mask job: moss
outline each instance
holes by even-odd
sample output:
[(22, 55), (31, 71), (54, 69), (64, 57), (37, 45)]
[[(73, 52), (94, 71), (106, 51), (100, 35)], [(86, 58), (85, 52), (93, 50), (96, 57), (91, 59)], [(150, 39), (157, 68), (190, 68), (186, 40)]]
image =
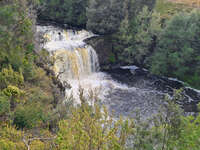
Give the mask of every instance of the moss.
[(115, 63), (116, 61), (115, 55), (112, 53), (109, 58), (109, 62), (111, 63)]

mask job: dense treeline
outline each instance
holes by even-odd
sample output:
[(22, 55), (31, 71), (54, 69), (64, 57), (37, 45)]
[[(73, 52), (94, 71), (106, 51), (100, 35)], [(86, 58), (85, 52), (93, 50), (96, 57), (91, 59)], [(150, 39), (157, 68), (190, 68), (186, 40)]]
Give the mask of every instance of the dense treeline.
[(88, 5), (88, 0), (43, 0), (40, 8), (38, 11), (38, 16), (39, 20), (53, 21), (62, 24), (67, 24), (71, 26), (82, 27), (82, 28), (86, 26), (87, 19), (86, 14), (86, 8)]
[(64, 0), (60, 1), (50, 0), (44, 0), (43, 3), (42, 7), (39, 9), (38, 14), (38, 20), (41, 21), (52, 21), (63, 24), (67, 24), (71, 26), (85, 28), (99, 34), (109, 34), (117, 31), (120, 25), (121, 20), (124, 18), (126, 12), (127, 13), (131, 16), (132, 16), (138, 12), (145, 5), (147, 5), (152, 9), (155, 3), (155, 0), (148, 0), (148, 2), (146, 2), (146, 0), (141, 1), (137, 0), (127, 0), (123, 1), (117, 0)]
[(115, 35), (116, 41), (115, 39), (116, 49), (122, 53), (122, 59), (128, 60), (126, 62), (132, 64), (134, 63), (146, 68), (150, 69), (152, 73), (166, 76), (170, 77), (174, 77), (184, 81), (193, 87), (200, 88), (199, 68), (200, 66), (199, 55), (200, 41), (198, 37), (200, 29), (199, 23), (200, 15), (200, 10), (194, 10), (190, 12), (180, 12), (172, 16), (170, 19), (163, 21), (159, 13), (154, 11), (149, 11), (145, 6), (142, 11), (134, 18), (132, 22), (124, 20), (117, 36)]
[[(93, 30), (102, 34), (110, 34), (116, 51), (120, 53), (120, 58), (130, 64), (135, 63), (150, 68), (153, 73), (180, 78), (198, 88), (200, 87), (199, 70), (200, 61), (199, 56), (200, 45), (199, 41), (200, 23), (200, 12), (197, 10), (190, 12), (183, 12), (163, 19), (160, 13), (154, 11), (153, 7), (155, 1), (121, 1), (117, 0), (111, 1), (101, 1), (96, 0), (84, 1), (75, 0), (57, 1), (42, 1), (39, 6), (39, 1), (13, 0), (2, 0), (0, 3), (0, 91), (0, 149), (5, 150), (97, 150), (167, 150), (171, 149), (184, 150), (199, 150), (200, 129), (199, 125), (200, 121), (200, 116), (192, 117), (193, 116), (184, 117), (182, 109), (175, 102), (182, 100), (182, 91), (177, 91), (172, 98), (168, 97), (165, 98), (166, 103), (161, 109), (160, 113), (147, 121), (142, 121), (139, 114), (133, 119), (127, 119), (121, 118), (116, 121), (116, 118), (107, 112), (106, 108), (101, 108), (97, 105), (92, 106), (88, 105), (87, 101), (98, 101), (92, 95), (85, 97), (83, 95), (84, 90), (80, 89), (79, 95), (81, 102), (81, 106), (73, 107), (72, 103), (63, 104), (60, 95), (59, 90), (54, 83), (54, 77), (43, 69), (44, 65), (41, 61), (48, 60), (48, 54), (44, 51), (39, 52), (35, 50), (34, 39), (35, 18), (34, 13), (35, 9), (43, 13), (40, 17), (44, 17), (50, 20), (57, 20), (61, 23), (68, 23), (72, 25), (83, 26)], [(143, 7), (144, 4), (150, 7)]]

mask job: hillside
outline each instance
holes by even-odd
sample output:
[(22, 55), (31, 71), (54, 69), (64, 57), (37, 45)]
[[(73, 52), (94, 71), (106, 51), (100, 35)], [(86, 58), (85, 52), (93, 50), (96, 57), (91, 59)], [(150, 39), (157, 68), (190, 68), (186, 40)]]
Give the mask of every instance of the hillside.
[(195, 8), (199, 8), (200, 6), (200, 0), (167, 0), (170, 2), (178, 4), (183, 4), (187, 6)]
[(175, 14), (179, 12), (185, 12), (183, 11), (189, 12), (195, 8), (199, 8), (200, 7), (199, 3), (200, 1), (198, 0), (157, 0), (155, 8), (156, 11), (160, 13), (162, 18), (172, 18), (170, 17), (174, 15), (172, 14)]

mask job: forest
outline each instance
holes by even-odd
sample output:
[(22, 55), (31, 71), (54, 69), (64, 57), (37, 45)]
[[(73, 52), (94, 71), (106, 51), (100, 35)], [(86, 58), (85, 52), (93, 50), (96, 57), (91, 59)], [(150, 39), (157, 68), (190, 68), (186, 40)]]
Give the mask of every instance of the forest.
[[(109, 63), (113, 65), (117, 64), (136, 65), (140, 67), (148, 69), (151, 73), (156, 75), (176, 78), (184, 82), (185, 85), (196, 89), (200, 89), (200, 12), (198, 2), (191, 3), (186, 1), (176, 3), (171, 0), (60, 0), (0, 0), (0, 150), (200, 150), (200, 116), (198, 111), (191, 115), (186, 115), (178, 102), (183, 99), (183, 89), (174, 90), (173, 96), (166, 95), (163, 99), (164, 105), (159, 108), (159, 113), (146, 120), (142, 120), (140, 116), (140, 112), (136, 112), (136, 118), (126, 118), (122, 116), (116, 120), (114, 114), (110, 114), (105, 106), (101, 106), (96, 103), (97, 99), (92, 91), (87, 97), (83, 94), (85, 89), (80, 87), (78, 95), (81, 101), (81, 105), (73, 106), (73, 98), (67, 103), (63, 103), (64, 96), (62, 86), (55, 74), (48, 67), (53, 61), (46, 50), (39, 50), (35, 33), (37, 24), (59, 24), (59, 26), (76, 29), (85, 29), (91, 31), (99, 36), (106, 37), (113, 47), (113, 55), (109, 56)], [(88, 102), (90, 101), (95, 102), (92, 107)]]

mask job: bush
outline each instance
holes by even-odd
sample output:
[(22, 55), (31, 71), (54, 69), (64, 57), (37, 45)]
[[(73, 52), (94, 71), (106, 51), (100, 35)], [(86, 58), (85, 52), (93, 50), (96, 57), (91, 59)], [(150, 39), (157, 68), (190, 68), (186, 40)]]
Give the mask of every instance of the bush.
[(2, 71), (0, 73), (0, 89), (4, 89), (5, 88), (9, 85), (13, 85), (18, 86), (22, 85), (24, 83), (24, 79), (22, 73), (23, 72), (15, 72), (9, 64), (9, 67), (7, 68), (2, 69)]
[(29, 61), (25, 59), (23, 62), (23, 66), (22, 64), (23, 70), (23, 74), (25, 81), (29, 81), (29, 82), (33, 80), (34, 79), (36, 75), (36, 73), (35, 69), (36, 71), (34, 63), (32, 63), (29, 59)]
[(21, 131), (16, 130), (15, 128), (10, 126), (11, 125), (2, 125), (4, 126), (0, 126), (0, 134), (1, 138), (0, 139), (0, 149), (3, 150), (25, 150), (27, 149), (25, 145), (22, 140), (22, 139), (24, 135), (25, 134)]
[(16, 126), (18, 128), (22, 128), (20, 129), (26, 128), (31, 129), (29, 128), (37, 127), (41, 125), (47, 120), (47, 115), (44, 114), (44, 108), (38, 104), (29, 104), (31, 105), (26, 105), (24, 106), (20, 105), (16, 108), (13, 118), (14, 116), (14, 120), (13, 122)]
[(119, 120), (115, 122), (112, 118), (111, 116), (108, 116), (108, 112), (104, 109), (103, 113), (98, 105), (94, 106), (94, 108), (90, 107), (87, 103), (83, 104), (78, 108), (76, 108), (72, 109), (72, 113), (69, 119), (61, 121), (59, 124), (59, 129), (58, 136), (56, 140), (57, 145), (58, 143), (59, 149), (66, 150), (78, 149), (79, 150), (90, 150), (88, 149), (97, 150), (121, 150), (125, 149), (125, 146), (128, 138), (131, 131), (131, 125), (129, 121), (122, 121), (122, 119)]
[(17, 87), (9, 85), (6, 89), (3, 90), (4, 95), (9, 96), (7, 97), (11, 97), (18, 98), (24, 94), (24, 91), (21, 90)]
[(53, 96), (51, 95), (50, 97), (49, 93), (47, 93), (44, 91), (45, 90), (38, 87), (33, 87), (35, 88), (30, 88), (28, 89), (26, 94), (27, 98), (27, 102), (30, 103), (35, 103), (39, 102), (44, 105), (49, 106), (51, 105), (49, 104), (51, 104), (53, 100)]
[(1, 96), (0, 94), (0, 116), (4, 115), (4, 116), (10, 112), (10, 102), (8, 97), (4, 96)]
[[(0, 150), (25, 150), (29, 149), (34, 150), (47, 150), (52, 149), (54, 150), (55, 146), (54, 142), (53, 144), (53, 139), (54, 139), (51, 134), (47, 131), (48, 132), (42, 134), (46, 134), (40, 137), (32, 135), (33, 134), (27, 133), (22, 132), (24, 131), (18, 130), (14, 127), (11, 126), (7, 124), (3, 124), (5, 125), (0, 125), (0, 137), (1, 135), (0, 142)], [(39, 140), (40, 139), (42, 140)]]

